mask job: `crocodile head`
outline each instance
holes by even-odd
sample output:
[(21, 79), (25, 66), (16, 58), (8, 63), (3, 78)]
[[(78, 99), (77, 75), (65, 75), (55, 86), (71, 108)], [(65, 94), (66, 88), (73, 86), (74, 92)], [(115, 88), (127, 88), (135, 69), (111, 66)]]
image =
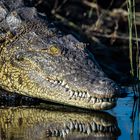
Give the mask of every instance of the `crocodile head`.
[[(1, 43), (0, 60), (0, 86), (10, 91), (25, 95), (63, 104), (85, 108), (99, 110), (110, 109), (116, 105), (116, 99), (119, 93), (119, 89), (117, 85), (110, 79), (106, 76), (102, 70), (98, 65), (91, 54), (87, 51), (84, 44), (79, 42), (71, 35), (66, 35), (56, 30), (54, 26), (50, 27), (47, 22), (38, 17), (36, 12), (34, 8), (21, 8), (7, 15), (4, 20), (9, 28), (10, 34), (8, 34), (6, 40)], [(32, 19), (29, 19), (29, 15), (26, 13), (33, 14)]]

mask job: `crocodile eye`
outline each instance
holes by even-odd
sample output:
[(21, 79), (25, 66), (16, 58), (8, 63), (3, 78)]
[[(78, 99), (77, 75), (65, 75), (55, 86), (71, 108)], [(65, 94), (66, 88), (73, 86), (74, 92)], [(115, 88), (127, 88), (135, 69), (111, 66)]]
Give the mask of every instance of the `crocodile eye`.
[(47, 51), (49, 54), (58, 56), (59, 55), (61, 54), (61, 51), (56, 44), (51, 44), (53, 45), (50, 45)]
[(17, 54), (16, 56), (15, 54), (15, 59), (18, 61), (23, 61), (24, 59), (24, 58), (23, 54)]

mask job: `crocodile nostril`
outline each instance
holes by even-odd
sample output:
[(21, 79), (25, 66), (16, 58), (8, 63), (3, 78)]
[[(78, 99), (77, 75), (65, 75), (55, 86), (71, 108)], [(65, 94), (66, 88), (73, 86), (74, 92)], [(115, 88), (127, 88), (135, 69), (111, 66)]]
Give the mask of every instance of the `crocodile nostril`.
[(106, 84), (108, 82), (104, 79), (97, 81), (101, 84)]
[(105, 82), (101, 80), (100, 79), (99, 83), (102, 84)]

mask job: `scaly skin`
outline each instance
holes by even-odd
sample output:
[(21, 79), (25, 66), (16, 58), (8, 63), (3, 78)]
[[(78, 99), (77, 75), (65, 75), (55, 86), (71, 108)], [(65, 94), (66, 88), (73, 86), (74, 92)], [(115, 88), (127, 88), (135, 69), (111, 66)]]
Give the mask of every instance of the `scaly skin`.
[(64, 136), (67, 140), (73, 137), (79, 138), (82, 137), (83, 139), (88, 137), (97, 138), (99, 137), (103, 139), (107, 138), (109, 139), (116, 138), (120, 135), (120, 131), (117, 124), (116, 120), (114, 117), (107, 113), (99, 112), (93, 112), (73, 111), (69, 111), (65, 108), (59, 107), (59, 111), (58, 112), (58, 107), (50, 105), (48, 105), (48, 107), (44, 109), (36, 108), (30, 108), (12, 107), (4, 109), (0, 108), (0, 116), (1, 114), (0, 121), (0, 134), (1, 134), (0, 138), (8, 140), (12, 139), (29, 140), (44, 140), (48, 139), (52, 140), (57, 139), (62, 139)]
[(11, 92), (15, 92), (24, 95), (54, 102), (67, 105), (75, 106), (83, 108), (99, 110), (110, 109), (116, 105), (116, 99), (119, 93), (119, 89), (117, 85), (105, 75), (94, 59), (92, 55), (87, 51), (84, 44), (79, 42), (71, 35), (66, 35), (56, 30), (55, 26), (51, 25), (45, 18), (38, 14), (34, 8), (25, 7), (22, 0), (18, 1), (14, 0), (9, 1), (7, 0), (1, 0), (0, 7), (0, 43), (0, 86), (4, 89)]

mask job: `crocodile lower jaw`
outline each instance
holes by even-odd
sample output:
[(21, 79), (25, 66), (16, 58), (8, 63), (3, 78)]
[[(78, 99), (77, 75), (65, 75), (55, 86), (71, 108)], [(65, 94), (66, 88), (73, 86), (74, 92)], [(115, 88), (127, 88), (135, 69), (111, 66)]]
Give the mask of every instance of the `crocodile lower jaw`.
[(116, 106), (117, 98), (97, 98), (91, 97), (90, 101), (93, 105), (93, 108), (96, 110), (104, 110), (114, 108), (112, 107)]
[[(109, 98), (102, 97), (104, 98), (99, 97), (99, 99), (96, 95), (96, 97), (90, 96), (91, 95), (87, 93), (89, 92), (72, 92), (75, 94), (69, 95), (69, 106), (71, 102), (73, 105), (73, 102), (78, 102), (77, 106), (83, 108), (98, 110), (105, 110), (113, 108), (115, 105), (116, 107), (117, 98), (113, 97), (115, 98), (111, 97), (112, 98), (107, 97)], [(84, 95), (86, 96), (83, 96)]]
[(99, 102), (98, 104), (98, 102), (94, 104), (93, 107), (95, 110), (107, 110), (112, 108), (116, 106), (116, 102)]
[(103, 101), (107, 99), (100, 99), (96, 98), (96, 101), (93, 102), (93, 97), (92, 100), (88, 102), (89, 106), (88, 104), (86, 108), (86, 106), (82, 106), (82, 104), (79, 104), (78, 107), (83, 108), (92, 109), (97, 110), (101, 110), (99, 111), (103, 110), (107, 110), (112, 108), (116, 106), (116, 99), (111, 98), (113, 99), (108, 99), (112, 101), (108, 102), (110, 101)]

